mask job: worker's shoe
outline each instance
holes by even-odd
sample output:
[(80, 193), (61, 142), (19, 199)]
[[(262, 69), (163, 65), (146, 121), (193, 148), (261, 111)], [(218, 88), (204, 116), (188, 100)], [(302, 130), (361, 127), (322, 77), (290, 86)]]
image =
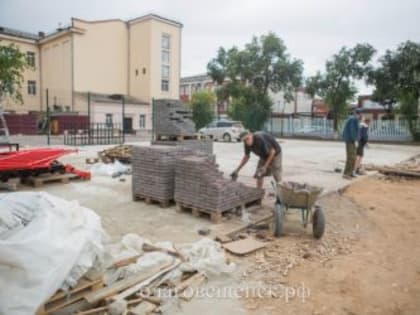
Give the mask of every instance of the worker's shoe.
[(344, 174), (343, 177), (343, 179), (351, 180), (354, 178), (350, 175)]
[(366, 172), (360, 169), (358, 169), (357, 171), (356, 169), (356, 174), (359, 175), (366, 175)]
[(358, 172), (354, 171), (351, 173), (351, 176), (352, 178), (356, 178), (358, 174), (356, 173)]

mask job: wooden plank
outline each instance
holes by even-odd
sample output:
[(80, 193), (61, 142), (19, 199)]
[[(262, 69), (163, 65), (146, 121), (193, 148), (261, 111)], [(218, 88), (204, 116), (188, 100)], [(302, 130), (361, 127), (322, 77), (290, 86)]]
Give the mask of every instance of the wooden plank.
[(74, 288), (68, 293), (61, 291), (53, 295), (45, 304), (48, 304), (52, 302), (56, 301), (60, 299), (65, 298), (83, 290), (91, 287), (99, 283), (103, 284), (102, 278), (98, 279), (94, 280), (96, 281), (87, 281), (83, 279), (80, 280), (78, 285)]
[(84, 299), (91, 304), (98, 302), (106, 298), (124, 290), (146, 280), (164, 268), (167, 268), (171, 264), (163, 264), (157, 267), (152, 270), (147, 270), (141, 271), (133, 276), (120, 281), (118, 281), (111, 285), (91, 293), (84, 296)]
[(176, 294), (178, 295), (180, 299), (187, 301), (191, 300), (192, 299), (194, 295), (192, 293), (194, 292), (186, 292), (186, 289), (189, 288), (195, 289), (202, 285), (207, 279), (207, 277), (202, 273), (198, 273), (185, 280), (182, 282), (174, 289)]
[[(193, 292), (187, 292), (187, 289), (190, 288), (194, 290), (198, 288), (204, 283), (207, 281), (207, 277), (204, 274), (200, 273), (195, 277), (193, 276), (189, 279), (190, 281), (188, 285), (183, 292), (179, 296), (180, 299), (186, 301), (190, 301), (194, 296)], [(195, 279), (190, 279), (193, 278)]]
[(152, 244), (146, 243), (144, 243), (142, 247), (143, 250), (146, 251), (158, 251), (163, 252), (170, 255), (178, 258), (182, 260), (183, 261), (187, 261), (188, 259), (188, 258), (184, 256), (175, 249), (175, 250), (168, 249), (156, 246)]
[(394, 168), (376, 168), (380, 173), (387, 174), (392, 174), (401, 176), (405, 176), (416, 177), (420, 178), (420, 172), (405, 170)]
[[(105, 312), (108, 310), (108, 306), (101, 306), (103, 307), (99, 307), (84, 311), (81, 311), (75, 314), (79, 315), (91, 315), (100, 313)], [(141, 298), (136, 298), (138, 299), (135, 299), (127, 301), (127, 306), (135, 305), (136, 304), (140, 303), (145, 299)]]
[(257, 250), (265, 247), (266, 245), (265, 243), (258, 241), (252, 238), (248, 238), (240, 240), (224, 244), (223, 245), (224, 248), (230, 252), (237, 255), (245, 255), (253, 252)]
[(128, 314), (135, 315), (147, 315), (154, 311), (157, 307), (156, 305), (147, 301), (144, 301), (140, 303), (140, 304), (133, 308), (129, 310)]
[(238, 233), (242, 232), (249, 228), (249, 227), (253, 225), (257, 225), (262, 223), (268, 220), (270, 220), (274, 219), (274, 214), (270, 214), (262, 218), (244, 225), (229, 232), (225, 234), (226, 236), (231, 237), (232, 237)]
[(232, 238), (226, 235), (222, 234), (218, 235), (216, 235), (215, 240), (223, 244), (226, 243), (231, 242), (232, 240)]
[(141, 282), (136, 284), (135, 285), (130, 287), (119, 294), (112, 297), (113, 300), (124, 299), (139, 291), (150, 284), (155, 280), (172, 270), (176, 268), (181, 262), (178, 260), (176, 263), (172, 264), (168, 267), (165, 268), (151, 276), (145, 279)]
[(110, 268), (118, 268), (123, 267), (136, 262), (141, 255), (134, 255), (134, 256), (119, 260), (119, 261), (114, 262)]

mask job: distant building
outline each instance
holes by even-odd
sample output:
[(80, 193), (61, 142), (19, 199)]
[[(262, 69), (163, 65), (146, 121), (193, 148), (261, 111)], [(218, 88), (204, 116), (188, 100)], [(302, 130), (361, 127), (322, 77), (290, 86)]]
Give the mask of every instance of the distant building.
[(372, 100), (372, 95), (359, 95), (358, 100), (357, 107), (362, 110), (362, 113), (364, 117), (369, 118), (372, 120), (382, 119), (390, 116), (393, 115), (390, 110), (383, 105), (377, 102)]
[[(269, 95), (273, 102), (272, 112), (274, 116), (306, 115), (311, 115), (312, 111), (312, 105), (313, 99), (305, 92), (304, 88), (297, 88), (294, 94), (294, 100), (288, 103), (284, 98), (284, 92), (275, 93), (269, 92)], [(216, 91), (217, 85), (208, 74), (200, 74), (181, 78), (180, 89), (180, 96), (181, 100), (188, 102), (194, 92), (206, 89), (212, 91)], [(218, 108), (214, 110), (220, 114), (226, 114), (229, 105), (226, 101), (218, 104)]]
[(283, 92), (274, 93), (272, 92), (268, 92), (273, 102), (273, 106), (272, 110), (273, 116), (289, 116), (293, 115), (298, 116), (310, 116), (312, 112), (312, 107), (313, 99), (310, 95), (306, 93), (304, 88), (302, 87), (296, 89), (293, 96), (293, 100), (289, 102), (285, 100)]
[(121, 123), (121, 102), (110, 96), (126, 95), (127, 107), (125, 123), (128, 129), (151, 129), (151, 98), (179, 98), (181, 34), (183, 24), (154, 14), (150, 14), (127, 21), (117, 19), (94, 21), (88, 21), (72, 17), (70, 26), (58, 29), (53, 33), (47, 35), (41, 32), (32, 34), (0, 27), (0, 45), (16, 44), (26, 55), (29, 62), (34, 65), (34, 69), (25, 71), (24, 75), (25, 81), (22, 91), (24, 103), (21, 105), (8, 99), (4, 105), (7, 111), (22, 113), (34, 111), (42, 112), (46, 110), (46, 89), (49, 93), (48, 102), (52, 109), (58, 111), (76, 112), (87, 115), (87, 91), (91, 92), (98, 111), (92, 112), (93, 122), (104, 122), (111, 119), (115, 122)]
[[(217, 83), (213, 81), (209, 75), (205, 74), (196, 75), (184, 77), (181, 78), (180, 87), (180, 99), (185, 102), (190, 101), (193, 94), (198, 91), (203, 90), (207, 90), (215, 92), (217, 87)], [(215, 113), (222, 116), (226, 115), (228, 108), (228, 102), (219, 102), (214, 106)]]

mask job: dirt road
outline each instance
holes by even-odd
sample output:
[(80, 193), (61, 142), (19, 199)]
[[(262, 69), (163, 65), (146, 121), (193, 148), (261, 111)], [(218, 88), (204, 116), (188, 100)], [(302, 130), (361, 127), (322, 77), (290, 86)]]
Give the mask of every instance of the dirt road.
[[(246, 298), (245, 303), (251, 314), (385, 314), (420, 314), (420, 228), (420, 181), (410, 181), (392, 182), (374, 178), (367, 178), (352, 185), (343, 196), (335, 195), (322, 200), (328, 221), (327, 232), (323, 239), (318, 241), (312, 239), (309, 232), (303, 232), (295, 219), (296, 215), (288, 215), (286, 236), (271, 243), (268, 248), (248, 258), (250, 264), (244, 271), (243, 277), (244, 281), (263, 280), (265, 285), (278, 285), (281, 281), (289, 291), (289, 297), (278, 291), (272, 293), (271, 298)], [(299, 290), (303, 285), (306, 291)]]

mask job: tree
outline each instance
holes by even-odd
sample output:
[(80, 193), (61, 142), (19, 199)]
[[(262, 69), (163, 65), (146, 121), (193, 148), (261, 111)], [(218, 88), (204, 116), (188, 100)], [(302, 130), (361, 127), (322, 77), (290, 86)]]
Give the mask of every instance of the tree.
[(328, 105), (333, 115), (334, 121), (334, 131), (337, 132), (338, 128), (338, 120), (346, 115), (348, 103), (353, 99), (357, 92), (355, 81), (363, 79), (372, 68), (370, 61), (376, 50), (370, 44), (359, 44), (351, 49), (344, 47), (336, 54), (331, 59), (326, 62), (325, 73), (318, 72), (315, 76), (308, 78), (306, 82), (306, 92), (312, 96), (319, 95)]
[(208, 73), (219, 86), (217, 93), (219, 100), (232, 100), (232, 106), (230, 113), (235, 120), (241, 117), (254, 117), (255, 122), (250, 119), (241, 119), (248, 129), (261, 128), (268, 117), (272, 103), (268, 95), (268, 91), (276, 92), (283, 91), (287, 101), (293, 100), (294, 90), (301, 84), (302, 78), (303, 64), (301, 60), (291, 58), (283, 41), (273, 33), (269, 33), (258, 38), (254, 36), (251, 42), (245, 45), (243, 50), (233, 47), (227, 50), (223, 47), (219, 48), (217, 56), (207, 64)]
[(398, 103), (399, 105), (399, 111), (408, 121), (410, 131), (415, 138), (416, 136), (416, 123), (419, 114), (418, 110), (420, 94), (420, 43), (408, 41), (399, 45), (395, 51), (387, 50), (383, 56), (379, 60), (379, 67), (371, 71), (368, 78), (368, 83), (373, 84), (375, 88), (373, 95), (375, 100), (387, 105), (391, 108)]
[(231, 117), (235, 120), (241, 121), (249, 130), (254, 131), (261, 130), (264, 124), (269, 117), (272, 104), (272, 102), (268, 95), (258, 93), (254, 88), (250, 87), (245, 87), (242, 92), (237, 95), (233, 100), (228, 113), (230, 117)]
[(12, 44), (8, 46), (0, 46), (0, 103), (5, 98), (9, 97), (23, 104), (22, 94), (21, 96), (20, 90), (23, 80), (23, 72), (26, 68), (30, 68), (26, 61), (25, 55), (21, 53), (16, 45)]
[(210, 91), (198, 91), (193, 94), (191, 100), (190, 105), (192, 109), (193, 119), (196, 126), (197, 130), (204, 127), (211, 122), (214, 118), (214, 107), (216, 102), (216, 98), (214, 93)]

